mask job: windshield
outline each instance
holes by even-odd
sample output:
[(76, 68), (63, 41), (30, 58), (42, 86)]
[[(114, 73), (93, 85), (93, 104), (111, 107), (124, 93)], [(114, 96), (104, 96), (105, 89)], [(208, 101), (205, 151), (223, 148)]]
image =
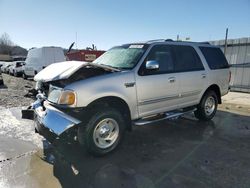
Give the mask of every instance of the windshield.
[(109, 66), (120, 69), (132, 69), (138, 62), (144, 53), (146, 49), (145, 45), (140, 45), (136, 44), (138, 45), (126, 45), (112, 48), (97, 59), (93, 62), (99, 64)]

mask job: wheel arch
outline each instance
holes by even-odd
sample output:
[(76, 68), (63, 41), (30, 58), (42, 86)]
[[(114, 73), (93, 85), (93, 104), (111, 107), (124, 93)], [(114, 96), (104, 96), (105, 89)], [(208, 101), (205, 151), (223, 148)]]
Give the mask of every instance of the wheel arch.
[(93, 101), (89, 104), (88, 103), (87, 109), (92, 110), (90, 109), (95, 109), (101, 106), (103, 107), (108, 106), (117, 109), (122, 115), (125, 119), (126, 127), (127, 125), (127, 130), (129, 130), (129, 132), (132, 128), (131, 118), (131, 114), (130, 109), (128, 105), (122, 98), (114, 96), (109, 96), (105, 97), (102, 97), (97, 99)]
[(209, 91), (214, 91), (216, 94), (218, 99), (218, 103), (221, 104), (222, 102), (221, 98), (221, 94), (219, 86), (217, 84), (213, 84), (211, 85), (205, 90), (204, 95), (203, 93), (201, 100), (205, 94)]

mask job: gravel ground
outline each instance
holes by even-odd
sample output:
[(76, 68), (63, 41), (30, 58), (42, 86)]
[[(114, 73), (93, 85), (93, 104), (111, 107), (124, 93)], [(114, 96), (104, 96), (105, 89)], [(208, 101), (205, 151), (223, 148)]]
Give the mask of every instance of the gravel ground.
[(19, 78), (11, 76), (6, 74), (2, 74), (2, 75), (4, 82), (4, 86), (1, 86), (0, 89), (0, 106), (8, 108), (13, 107), (28, 106), (34, 101), (34, 97), (25, 97), (34, 86), (35, 86), (35, 82), (31, 80), (24, 80), (24, 79), (19, 77)]

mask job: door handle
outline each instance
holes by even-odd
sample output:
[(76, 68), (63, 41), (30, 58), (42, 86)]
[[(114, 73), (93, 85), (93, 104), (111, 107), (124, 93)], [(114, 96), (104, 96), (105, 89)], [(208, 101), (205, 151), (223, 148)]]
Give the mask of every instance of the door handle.
[(169, 84), (170, 83), (174, 83), (176, 79), (175, 77), (171, 77), (169, 78), (168, 79)]
[(206, 78), (206, 74), (203, 74), (201, 75), (203, 79)]

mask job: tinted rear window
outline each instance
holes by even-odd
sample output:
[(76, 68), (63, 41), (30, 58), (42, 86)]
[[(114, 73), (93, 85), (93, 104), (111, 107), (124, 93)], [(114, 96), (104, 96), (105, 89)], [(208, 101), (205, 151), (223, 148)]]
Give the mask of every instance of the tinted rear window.
[(205, 47), (200, 47), (201, 50), (207, 62), (210, 69), (215, 70), (213, 69), (218, 69), (229, 68), (228, 62), (227, 61), (224, 55), (221, 50), (222, 49), (217, 48)]
[(189, 46), (181, 46), (177, 45), (179, 46), (173, 46), (176, 58), (176, 63), (175, 68), (176, 72), (194, 71), (204, 70), (203, 64), (202, 63), (198, 55), (193, 47)]

